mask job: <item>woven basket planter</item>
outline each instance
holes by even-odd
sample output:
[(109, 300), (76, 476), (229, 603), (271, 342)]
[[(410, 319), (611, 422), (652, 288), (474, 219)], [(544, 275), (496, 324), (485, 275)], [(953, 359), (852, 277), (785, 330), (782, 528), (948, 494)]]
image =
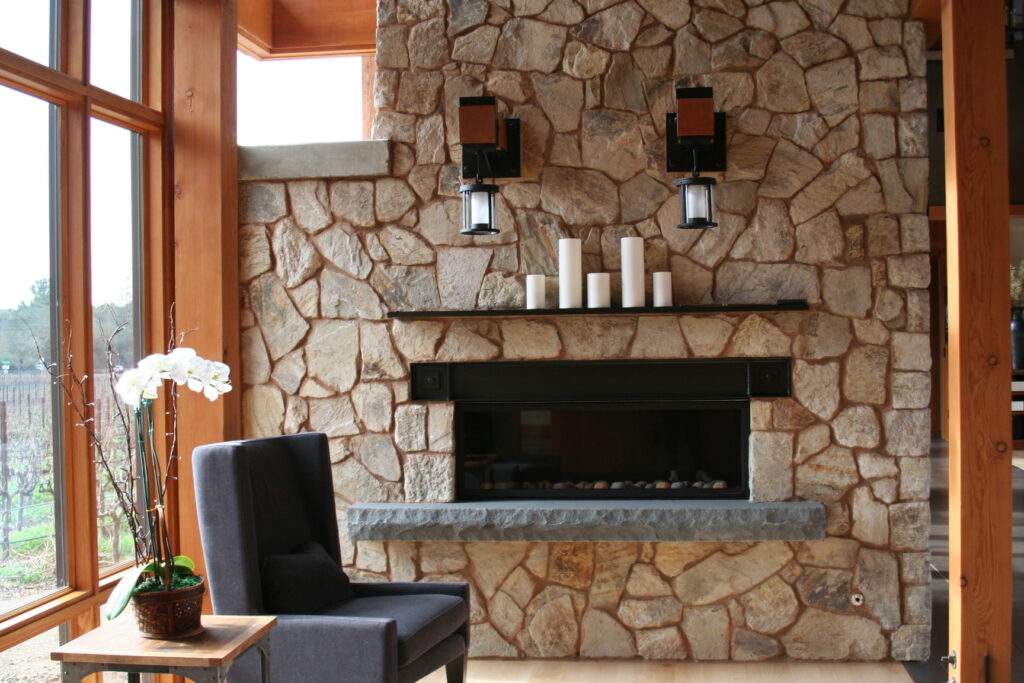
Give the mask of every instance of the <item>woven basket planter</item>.
[(197, 635), (203, 631), (200, 618), (205, 587), (205, 579), (198, 584), (178, 590), (149, 592), (133, 595), (132, 600), (140, 635), (146, 638), (159, 639), (182, 639)]

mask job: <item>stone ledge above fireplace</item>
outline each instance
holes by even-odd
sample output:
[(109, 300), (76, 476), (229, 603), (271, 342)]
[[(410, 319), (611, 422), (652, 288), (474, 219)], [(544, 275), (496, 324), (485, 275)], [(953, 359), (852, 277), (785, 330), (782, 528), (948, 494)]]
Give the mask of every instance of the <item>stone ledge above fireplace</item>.
[(348, 536), (351, 540), (402, 541), (812, 541), (825, 539), (826, 519), (824, 505), (814, 502), (754, 503), (730, 500), (636, 500), (610, 501), (531, 500), (452, 503), (358, 503), (349, 507), (347, 513)]

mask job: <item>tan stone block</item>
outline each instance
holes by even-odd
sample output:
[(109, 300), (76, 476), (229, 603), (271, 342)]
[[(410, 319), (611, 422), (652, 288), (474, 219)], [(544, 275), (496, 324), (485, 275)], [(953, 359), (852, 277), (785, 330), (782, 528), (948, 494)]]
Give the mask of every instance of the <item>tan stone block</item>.
[(464, 548), (469, 557), (471, 565), (470, 570), (476, 579), (475, 583), (484, 595), (489, 598), (493, 596), (498, 587), (503, 583), (517, 564), (523, 560), (527, 550), (527, 544), (519, 542), (480, 542), (465, 544)]
[(797, 497), (808, 500), (835, 501), (842, 497), (848, 489), (856, 483), (858, 479), (856, 464), (851, 453), (848, 449), (832, 446), (819, 454), (808, 459), (796, 469), (795, 481)]
[(793, 494), (792, 464), (793, 440), (793, 433), (757, 431), (750, 434), (749, 443), (750, 497), (752, 501), (759, 502), (788, 500)]
[(843, 392), (847, 400), (859, 403), (882, 404), (886, 403), (886, 384), (889, 356), (888, 348), (880, 346), (856, 346), (846, 358), (843, 380)]
[(779, 570), (793, 557), (792, 551), (785, 543), (761, 543), (737, 555), (728, 555), (722, 552), (716, 553), (678, 575), (675, 580), (673, 586), (677, 596), (688, 605), (707, 605), (718, 601), (727, 596), (745, 592)]
[(630, 358), (679, 358), (687, 356), (686, 350), (677, 318), (673, 317), (651, 317), (640, 317), (637, 322), (637, 331), (631, 347)]
[(929, 499), (931, 488), (930, 458), (899, 458), (900, 477), (899, 496), (901, 501), (924, 501)]
[[(613, 607), (617, 605), (624, 589), (630, 569), (638, 558), (638, 548), (636, 543), (597, 543), (594, 547), (594, 557), (593, 580), (590, 588), (589, 599), (592, 606)], [(546, 547), (550, 544), (538, 544)]]
[(454, 542), (430, 542), (421, 544), (419, 554), (420, 569), (424, 574), (447, 573), (460, 571), (466, 567), (468, 560), (462, 544)]
[(865, 598), (864, 606), (879, 622), (885, 630), (895, 629), (901, 623), (900, 604), (900, 585), (897, 559), (892, 552), (863, 548), (862, 547), (854, 579), (855, 585)]
[(689, 607), (684, 612), (682, 625), (688, 641), (692, 658), (696, 660), (721, 660), (729, 658), (729, 645), (730, 619), (726, 608), (720, 604), (706, 607)]
[(684, 570), (692, 566), (720, 549), (721, 543), (708, 542), (686, 543), (664, 542), (656, 544), (654, 563), (658, 570), (663, 574), (669, 577), (676, 577)]
[(664, 628), (640, 630), (636, 632), (636, 638), (638, 654), (643, 658), (649, 660), (682, 660), (686, 658), (688, 653), (678, 628), (674, 626)]
[(549, 597), (542, 593), (531, 604), (528, 614), (525, 634), (521, 634), (527, 655), (533, 657), (569, 657), (576, 653), (579, 637), (579, 627), (575, 610), (571, 596), (566, 594), (551, 593)]
[(795, 659), (834, 660), (881, 660), (887, 655), (887, 642), (876, 622), (861, 616), (832, 614), (815, 608), (808, 608), (801, 616), (796, 625), (781, 638), (787, 655)]
[(581, 633), (580, 656), (584, 658), (628, 658), (636, 656), (632, 634), (608, 613), (595, 609), (589, 609), (584, 613), (581, 626)]
[(848, 569), (854, 566), (860, 545), (857, 541), (847, 538), (829, 537), (822, 541), (808, 542), (799, 544), (796, 557), (798, 562), (805, 565), (828, 568), (843, 568)]
[(804, 428), (798, 435), (795, 456), (795, 464), (802, 464), (807, 458), (820, 452), (829, 445), (831, 438), (831, 434), (827, 425), (819, 424)]
[(800, 609), (800, 605), (791, 587), (778, 577), (774, 576), (738, 598), (743, 607), (747, 626), (757, 632), (772, 634), (777, 633), (793, 623)]
[(880, 428), (877, 416), (874, 410), (867, 406), (849, 406), (838, 414), (832, 422), (833, 433), (837, 442), (844, 446), (850, 447), (873, 448), (877, 446), (880, 440)]
[(470, 644), (470, 649), (469, 653), (471, 657), (503, 657), (510, 658), (519, 656), (519, 650), (499, 634), (490, 623), (475, 623), (471, 625)]
[(883, 546), (888, 543), (889, 535), (889, 514), (887, 506), (875, 500), (868, 486), (862, 486), (855, 489), (852, 500), (852, 511), (853, 521), (852, 530), (853, 536), (862, 541), (878, 546)]

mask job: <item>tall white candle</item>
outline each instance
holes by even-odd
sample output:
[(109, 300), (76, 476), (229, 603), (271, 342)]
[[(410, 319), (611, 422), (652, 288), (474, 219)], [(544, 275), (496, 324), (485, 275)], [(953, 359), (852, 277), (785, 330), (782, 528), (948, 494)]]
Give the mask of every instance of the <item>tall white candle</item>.
[(622, 306), (626, 308), (645, 306), (644, 267), (644, 240), (640, 237), (623, 237), (621, 241)]
[(655, 272), (653, 275), (653, 305), (656, 307), (669, 307), (673, 305), (671, 272)]
[(546, 308), (546, 284), (545, 275), (541, 274), (531, 274), (526, 276), (526, 309), (541, 309)]
[(610, 307), (610, 275), (607, 273), (589, 273), (587, 276), (587, 304), (588, 308), (606, 308)]
[(559, 240), (559, 308), (582, 308), (582, 261), (581, 240), (576, 238), (564, 238)]

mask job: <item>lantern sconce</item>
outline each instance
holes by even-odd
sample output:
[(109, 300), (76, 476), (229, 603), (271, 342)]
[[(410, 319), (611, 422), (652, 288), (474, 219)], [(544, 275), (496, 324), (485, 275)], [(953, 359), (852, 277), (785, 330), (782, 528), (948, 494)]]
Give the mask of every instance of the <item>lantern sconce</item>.
[(484, 178), (517, 177), (521, 176), (520, 161), (520, 119), (498, 119), (495, 96), (476, 96), (472, 97), (461, 97), (459, 101), (459, 136), (462, 149), (462, 178), (474, 180), (459, 187), (463, 204), (461, 233), (467, 235), (493, 235), (499, 232), (496, 222), (495, 198), (499, 190), (497, 185), (484, 183)]
[(666, 114), (666, 146), (667, 168), (668, 172), (690, 172), (692, 176), (678, 179), (675, 184), (680, 188), (681, 220), (677, 227), (681, 229), (699, 229), (716, 227), (714, 220), (714, 188), (716, 181), (713, 177), (701, 176), (701, 171), (724, 171), (726, 167), (726, 114), (714, 111), (713, 89), (709, 87), (676, 87), (676, 111)]

